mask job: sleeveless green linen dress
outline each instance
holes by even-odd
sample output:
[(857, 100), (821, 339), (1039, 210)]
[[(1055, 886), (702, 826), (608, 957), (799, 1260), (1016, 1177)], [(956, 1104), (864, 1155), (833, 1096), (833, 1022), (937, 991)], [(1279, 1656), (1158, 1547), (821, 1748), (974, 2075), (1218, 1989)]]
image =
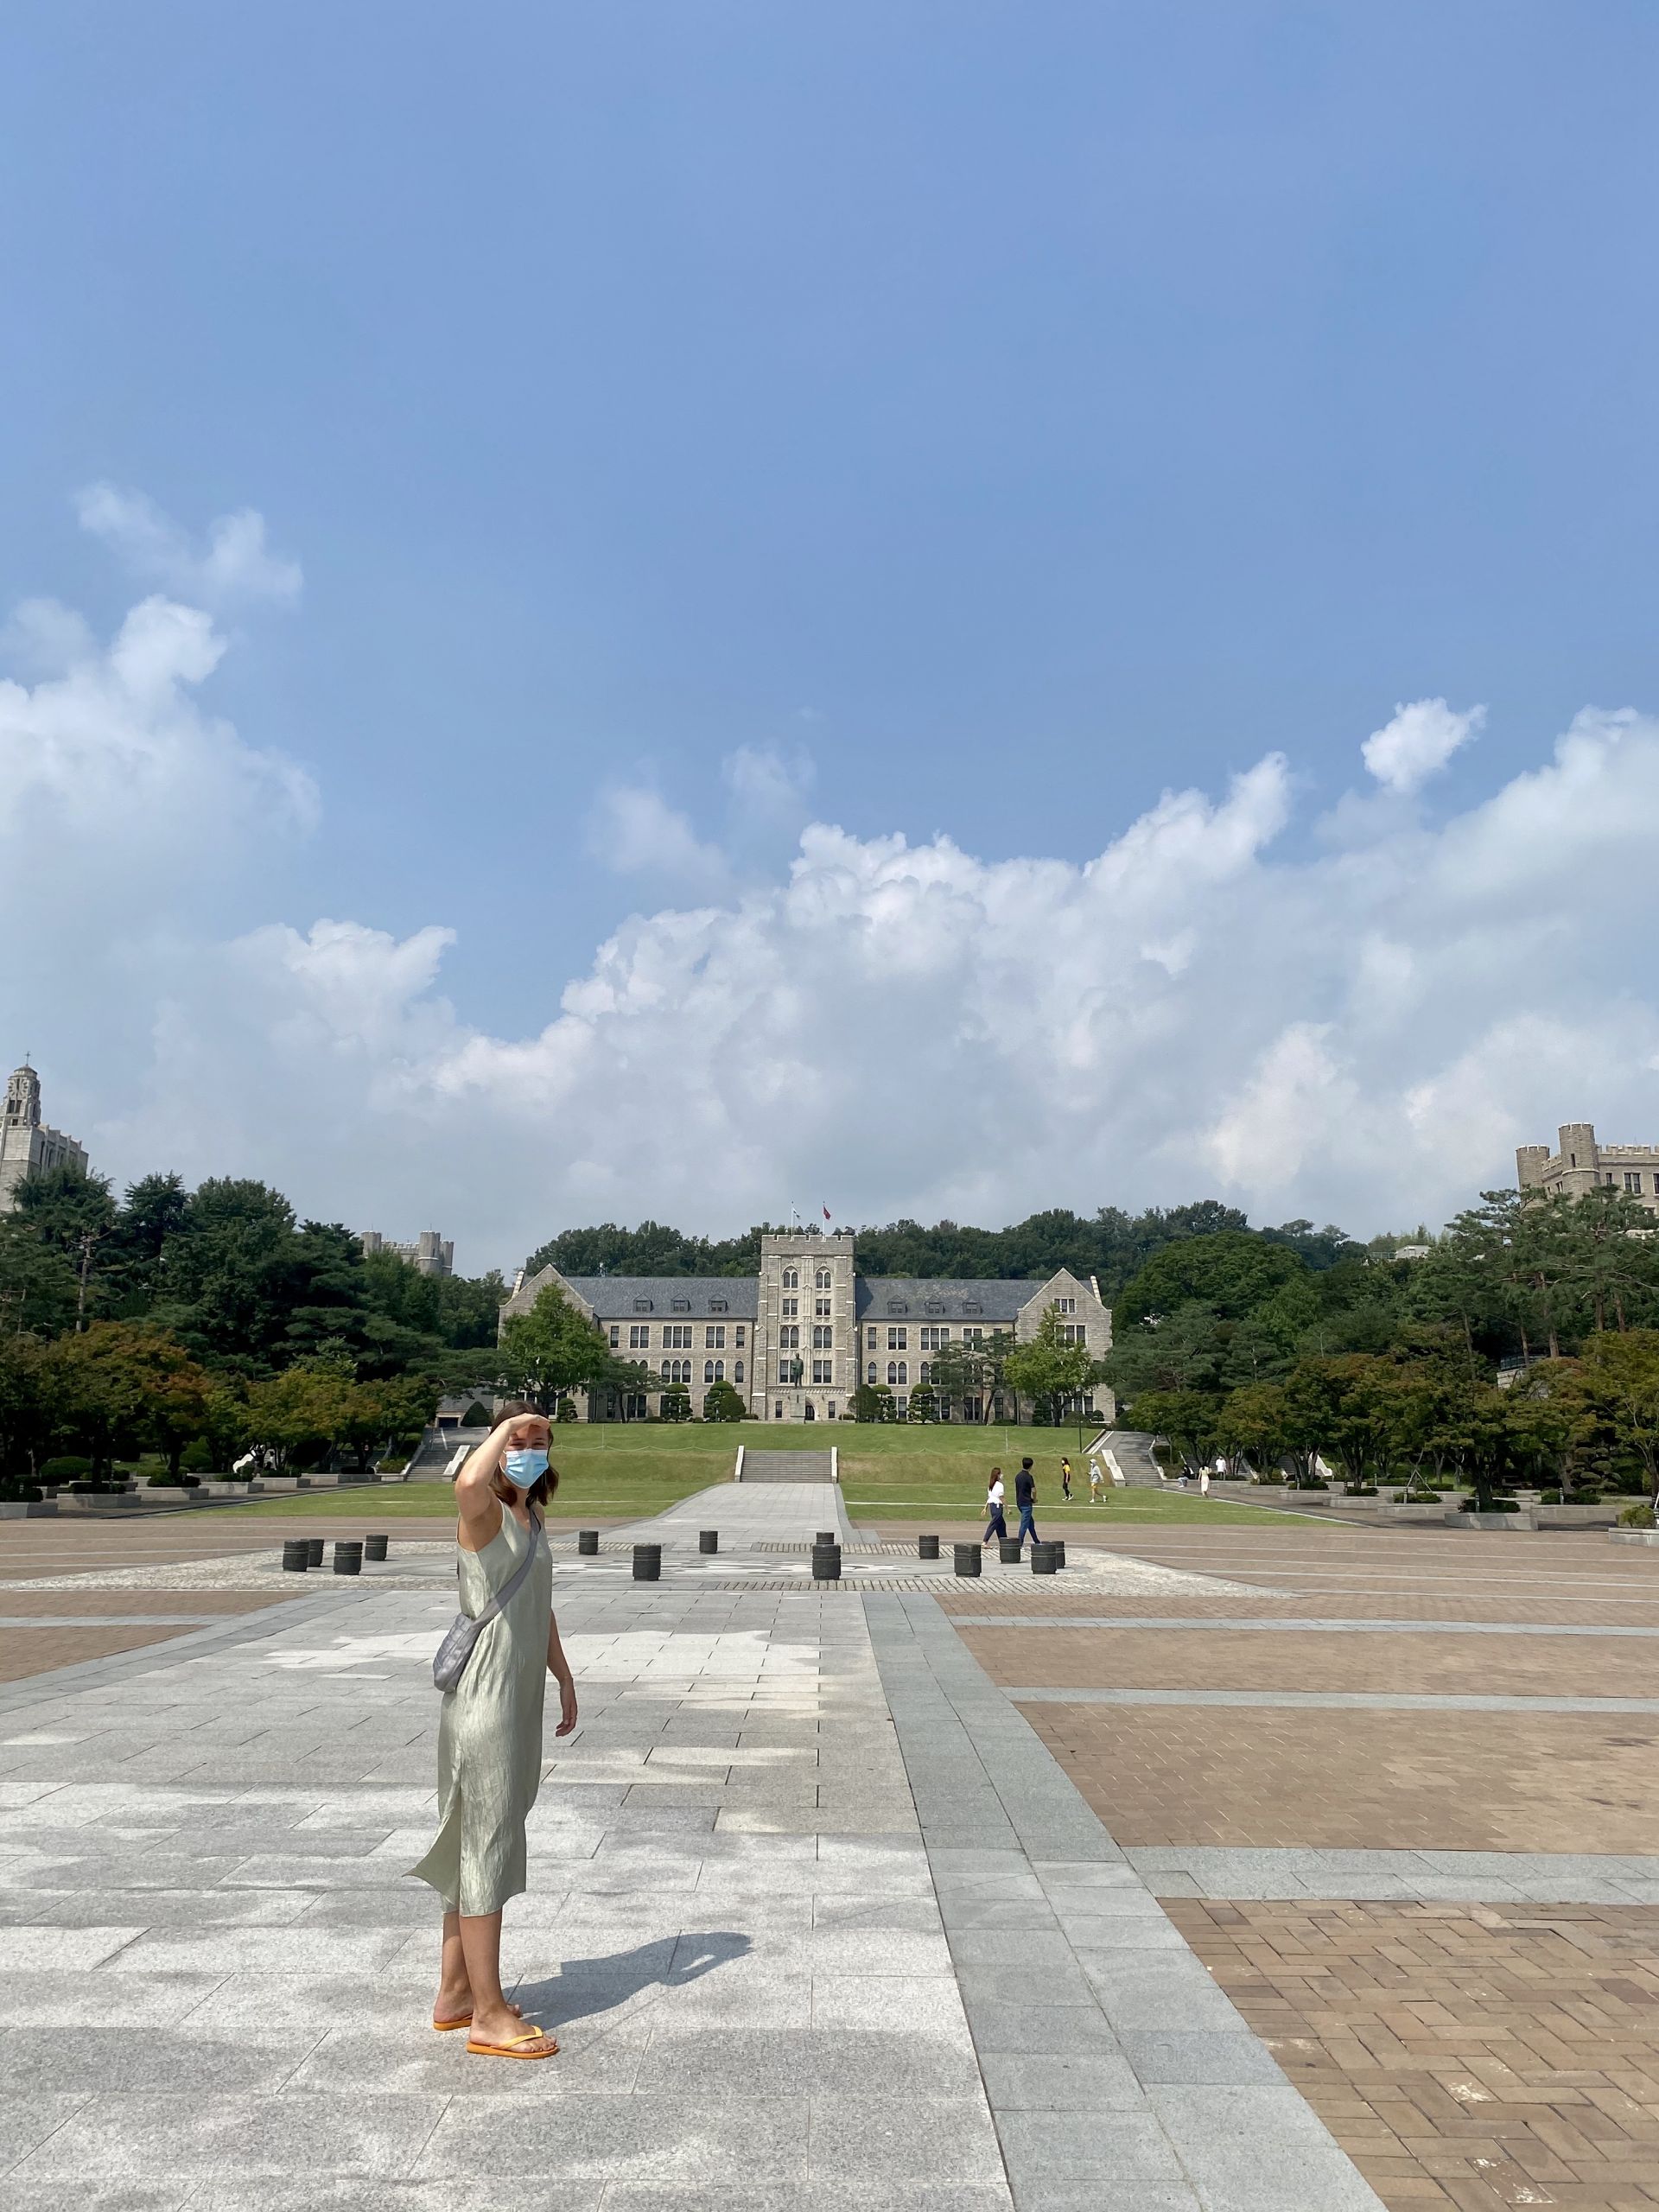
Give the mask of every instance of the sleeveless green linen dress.
[[(459, 1686), (442, 1697), (438, 1748), (440, 1828), (430, 1850), (410, 1872), (433, 1885), (447, 1909), (471, 1916), (494, 1913), (526, 1888), (526, 1817), (537, 1796), (543, 1758), (543, 1718), (551, 1604), (551, 1561), (544, 1539), (530, 1572), (503, 1611), (481, 1630)], [(531, 1539), (505, 1506), (501, 1528), (487, 1545), (475, 1554), (458, 1547), (461, 1610), (474, 1618), (516, 1571)]]

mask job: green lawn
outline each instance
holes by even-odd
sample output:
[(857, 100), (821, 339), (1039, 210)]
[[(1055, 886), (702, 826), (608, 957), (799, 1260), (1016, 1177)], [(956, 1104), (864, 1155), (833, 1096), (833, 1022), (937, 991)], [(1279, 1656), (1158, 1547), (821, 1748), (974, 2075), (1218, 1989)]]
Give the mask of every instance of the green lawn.
[[(1071, 1434), (1053, 1429), (856, 1425), (849, 1423), (798, 1425), (563, 1425), (552, 1435), (552, 1459), (562, 1477), (553, 1509), (556, 1517), (645, 1517), (729, 1478), (739, 1440), (755, 1449), (837, 1448), (844, 1503), (854, 1519), (970, 1522), (981, 1515), (989, 1468), (1001, 1465), (1009, 1492), (1022, 1454), (1035, 1462), (1039, 1516), (1076, 1528), (1205, 1522), (1262, 1525), (1263, 1508), (1140, 1489), (1112, 1491), (1099, 1507), (1088, 1503), (1086, 1462)], [(348, 1515), (354, 1518), (449, 1516), (449, 1484), (428, 1481), (300, 1493), (293, 1497), (260, 1499), (236, 1510), (280, 1516)], [(1063, 1450), (1073, 1459), (1075, 1497), (1069, 1506), (1061, 1498), (1058, 1465)], [(1307, 1527), (1317, 1522), (1280, 1516), (1282, 1527)]]

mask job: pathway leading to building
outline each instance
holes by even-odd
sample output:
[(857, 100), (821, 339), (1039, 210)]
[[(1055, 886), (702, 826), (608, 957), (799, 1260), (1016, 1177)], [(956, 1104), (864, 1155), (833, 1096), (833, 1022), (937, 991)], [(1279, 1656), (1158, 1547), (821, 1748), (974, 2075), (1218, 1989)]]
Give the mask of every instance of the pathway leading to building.
[[(729, 1544), (740, 1491), (687, 1502), (720, 1517), (664, 1520), (664, 1581), (645, 1586), (560, 1549), (557, 1604), (583, 1689), (582, 1731), (550, 1754), (531, 1833), (531, 1892), (509, 1909), (507, 1950), (526, 2009), (560, 2032), (561, 2057), (537, 2067), (476, 2060), (427, 2026), (435, 1935), (433, 1900), (403, 1873), (429, 1838), (437, 1703), (427, 1670), (452, 1602), (435, 1560), (416, 1552), (406, 1579), (313, 1591), (1, 1690), (0, 2151), (10, 2190), (29, 2204), (451, 2212), (458, 2191), (548, 2212), (1371, 2212), (1378, 2202), (1010, 1700), (996, 1688), (925, 1590), (861, 1595), (728, 1582), (679, 1545), (680, 1529), (715, 1524)], [(1188, 1606), (1208, 1585), (1165, 1572)]]

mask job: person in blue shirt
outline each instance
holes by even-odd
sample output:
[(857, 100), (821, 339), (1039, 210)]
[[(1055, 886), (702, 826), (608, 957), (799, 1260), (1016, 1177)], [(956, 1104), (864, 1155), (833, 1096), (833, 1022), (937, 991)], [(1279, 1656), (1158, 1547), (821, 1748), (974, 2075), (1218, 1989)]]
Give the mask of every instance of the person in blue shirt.
[(1033, 1516), (1035, 1486), (1032, 1459), (1022, 1459), (1020, 1468), (1015, 1478), (1015, 1501), (1020, 1515), (1016, 1541), (1022, 1545), (1028, 1534), (1034, 1544), (1038, 1540)]

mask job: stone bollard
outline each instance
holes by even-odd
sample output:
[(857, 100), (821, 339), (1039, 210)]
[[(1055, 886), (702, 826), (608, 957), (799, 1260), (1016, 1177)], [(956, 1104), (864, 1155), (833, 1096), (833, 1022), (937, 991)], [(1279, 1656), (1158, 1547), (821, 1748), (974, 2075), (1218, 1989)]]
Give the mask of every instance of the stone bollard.
[(1051, 1549), (1054, 1554), (1057, 1571), (1065, 1568), (1066, 1564), (1065, 1540), (1049, 1540)]
[(656, 1581), (660, 1580), (662, 1548), (660, 1543), (638, 1543), (633, 1548), (632, 1579), (638, 1580)]
[(982, 1545), (976, 1541), (954, 1544), (954, 1572), (958, 1576), (979, 1578), (982, 1572)]
[(591, 1557), (599, 1554), (600, 1532), (595, 1529), (584, 1529), (578, 1532), (577, 1540), (578, 1555)]
[(817, 1546), (838, 1544), (839, 1541), (838, 1532), (833, 1529), (829, 1531), (819, 1531), (815, 1534), (814, 1543)]
[(842, 1572), (842, 1551), (838, 1542), (832, 1541), (828, 1542), (815, 1542), (812, 1552), (812, 1574), (816, 1580), (840, 1580)]
[(312, 1567), (321, 1567), (323, 1564), (325, 1539), (315, 1537), (306, 1540), (308, 1549), (308, 1565)]
[(287, 1540), (283, 1544), (282, 1565), (283, 1571), (305, 1572), (309, 1565), (308, 1546), (306, 1540)]
[(364, 1540), (363, 1555), (365, 1560), (371, 1562), (384, 1562), (387, 1560), (389, 1538), (385, 1534), (368, 1535)]
[(356, 1575), (360, 1574), (364, 1549), (362, 1541), (342, 1541), (334, 1543), (333, 1567), (335, 1575)]
[(939, 1537), (936, 1535), (923, 1535), (918, 1538), (918, 1554), (919, 1559), (937, 1560), (940, 1555)]
[(1003, 1538), (998, 1540), (999, 1562), (1005, 1565), (1016, 1565), (1021, 1563), (1022, 1549), (1020, 1541), (1017, 1539)]
[(1033, 1542), (1031, 1554), (1030, 1568), (1033, 1574), (1052, 1574), (1056, 1570), (1057, 1563), (1052, 1542)]
[(699, 1532), (699, 1548), (702, 1554), (709, 1555), (717, 1554), (719, 1546), (718, 1531), (711, 1529), (705, 1529)]

